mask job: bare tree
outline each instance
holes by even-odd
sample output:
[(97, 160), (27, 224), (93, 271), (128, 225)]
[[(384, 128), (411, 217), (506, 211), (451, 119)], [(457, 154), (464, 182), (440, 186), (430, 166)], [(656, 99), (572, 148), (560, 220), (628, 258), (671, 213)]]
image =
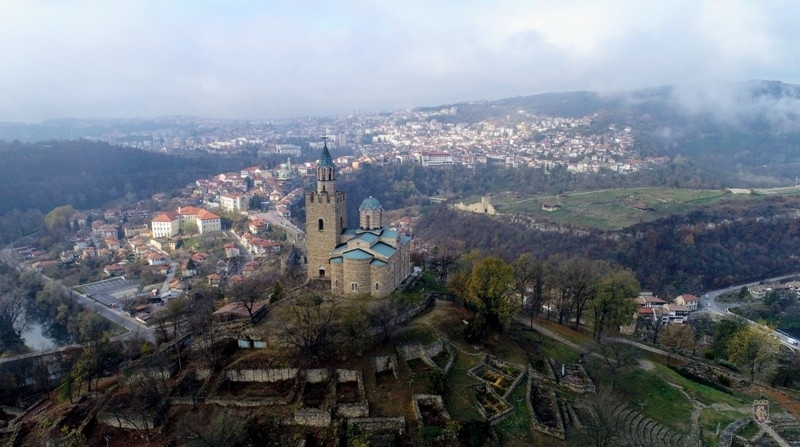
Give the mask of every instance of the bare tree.
[(337, 326), (337, 339), (338, 351), (345, 355), (350, 355), (359, 356), (370, 346), (372, 338), (372, 328), (370, 315), (367, 302), (370, 298), (367, 296), (359, 299), (340, 309), (339, 322)]
[(239, 302), (246, 309), (251, 320), (254, 322), (258, 316), (258, 310), (263, 308), (274, 289), (275, 284), (274, 277), (263, 275), (259, 275), (231, 283), (224, 294), (233, 302)]
[(295, 351), (296, 357), (302, 361), (316, 363), (328, 358), (332, 350), (332, 344), (335, 333), (335, 328), (338, 315), (338, 308), (335, 301), (324, 302), (321, 297), (311, 294), (307, 294), (298, 298), (294, 304), (284, 307), (280, 316), (279, 338), (281, 342)]
[(380, 301), (373, 306), (372, 311), (372, 321), (374, 326), (378, 329), (382, 342), (387, 341), (394, 333), (401, 322), (402, 308), (401, 304), (393, 294), (391, 296)]
[(127, 392), (128, 400), (124, 403), (119, 402), (109, 411), (119, 422), (124, 421), (128, 424), (143, 432), (148, 439), (152, 437), (151, 430), (155, 426), (154, 422), (164, 417), (165, 400), (169, 392), (168, 380), (170, 375), (169, 370), (169, 361), (165, 354), (159, 353), (146, 357), (143, 362), (133, 368), (126, 370), (123, 375), (123, 382)]
[(529, 253), (523, 253), (514, 264), (514, 271), (518, 293), (523, 297), (523, 303), (526, 307), (531, 320), (531, 327), (533, 323), (533, 318), (541, 313), (544, 295), (545, 277), (547, 274), (546, 264), (544, 262), (537, 260)]
[(661, 344), (669, 349), (670, 354), (667, 360), (667, 365), (669, 365), (672, 357), (674, 355), (681, 351), (694, 348), (695, 342), (695, 336), (694, 329), (687, 324), (671, 324), (662, 331), (660, 339)]
[(12, 344), (16, 340), (18, 340), (28, 325), (25, 310), (27, 302), (25, 293), (16, 286), (10, 276), (4, 275), (0, 277), (0, 348)]
[(582, 436), (578, 436), (572, 445), (581, 446), (589, 445), (595, 447), (620, 447), (626, 445), (622, 435), (625, 431), (624, 421), (613, 411), (621, 399), (611, 388), (601, 386), (595, 395), (587, 401), (590, 417), (589, 421), (582, 421), (583, 425)]
[(593, 359), (600, 361), (602, 372), (608, 374), (609, 383), (612, 388), (616, 387), (621, 375), (637, 366), (639, 358), (635, 347), (630, 344), (623, 341), (609, 338), (604, 338), (598, 342), (594, 343), (592, 347)]
[(191, 433), (192, 437), (188, 444), (189, 446), (212, 447), (226, 447), (238, 445), (244, 440), (246, 434), (245, 429), (245, 421), (242, 416), (231, 413), (226, 407), (219, 411), (210, 422), (206, 424), (196, 421), (187, 425), (187, 430)]

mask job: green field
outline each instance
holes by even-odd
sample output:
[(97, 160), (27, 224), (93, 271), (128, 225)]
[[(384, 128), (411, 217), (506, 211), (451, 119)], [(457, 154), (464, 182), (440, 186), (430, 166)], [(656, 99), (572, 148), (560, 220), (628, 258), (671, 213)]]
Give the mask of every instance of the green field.
[[(768, 196), (785, 196), (800, 195), (800, 188), (796, 187), (780, 188), (731, 192), (727, 190), (709, 190), (666, 188), (629, 188), (579, 192), (571, 192), (556, 196), (542, 196), (522, 197), (512, 192), (498, 194), (492, 197), (492, 203), (498, 213), (517, 213), (554, 222), (604, 230), (618, 230), (637, 223), (650, 221), (673, 214), (689, 212), (696, 209), (712, 206), (725, 201), (738, 200), (759, 200)], [(555, 211), (545, 211), (542, 207), (546, 205), (558, 205)], [(472, 197), (463, 202), (467, 203), (476, 203), (481, 199)]]

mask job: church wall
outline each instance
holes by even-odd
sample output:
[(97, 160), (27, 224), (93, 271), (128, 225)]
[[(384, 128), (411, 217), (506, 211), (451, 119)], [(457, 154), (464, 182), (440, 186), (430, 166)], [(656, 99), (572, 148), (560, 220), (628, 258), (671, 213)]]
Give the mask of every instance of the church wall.
[[(394, 280), (391, 274), (391, 265), (385, 266), (374, 266), (370, 266), (371, 275), (370, 295), (373, 297), (380, 298), (388, 295), (396, 288), (393, 286)], [(379, 283), (379, 287), (376, 291), (375, 282)]]
[(331, 273), (331, 292), (334, 294), (341, 295), (345, 293), (344, 286), (345, 285), (344, 278), (344, 269), (343, 271), (344, 263), (330, 263)]
[[(368, 294), (371, 282), (370, 271), (370, 265), (371, 259), (344, 259), (343, 265), (344, 289), (344, 294)], [(354, 292), (351, 285), (354, 283), (358, 284), (358, 289)]]

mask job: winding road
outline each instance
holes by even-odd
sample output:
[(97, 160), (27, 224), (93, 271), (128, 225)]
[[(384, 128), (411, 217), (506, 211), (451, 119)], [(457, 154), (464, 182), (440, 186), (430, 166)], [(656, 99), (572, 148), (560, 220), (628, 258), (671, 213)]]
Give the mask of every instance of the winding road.
[[(777, 282), (799, 276), (797, 274), (790, 274), (755, 282), (747, 283), (707, 292), (700, 297), (701, 303), (696, 314), (709, 313), (716, 317), (736, 315), (728, 311), (732, 307), (736, 307), (736, 304), (722, 303), (717, 301), (717, 297), (723, 294), (739, 290), (743, 287), (751, 287), (763, 283)], [(784, 333), (776, 330), (772, 330), (773, 335), (780, 340), (782, 345), (796, 351), (800, 350), (796, 344), (790, 343), (791, 337)], [(746, 321), (750, 324), (756, 325), (760, 324), (737, 316), (739, 318)]]

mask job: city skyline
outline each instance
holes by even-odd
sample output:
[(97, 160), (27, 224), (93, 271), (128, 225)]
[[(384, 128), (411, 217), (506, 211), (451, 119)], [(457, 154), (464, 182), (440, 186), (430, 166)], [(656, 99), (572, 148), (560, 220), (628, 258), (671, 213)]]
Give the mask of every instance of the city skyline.
[(701, 85), (706, 103), (730, 103), (730, 91), (709, 91), (706, 86), (768, 78), (797, 84), (800, 64), (791, 53), (800, 40), (792, 25), (800, 7), (788, 1), (675, 1), (658, 3), (627, 1), (572, 1), (556, 5), (541, 1), (372, 3), (364, 2), (283, 4), (240, 2), (222, 5), (211, 2), (117, 2), (110, 4), (79, 0), (74, 2), (14, 1), (5, 6), (0, 23), (0, 49), (7, 59), (0, 79), (0, 121), (36, 122), (56, 118), (116, 118), (185, 115), (240, 119), (266, 119), (368, 112), (559, 91), (585, 90), (614, 91), (665, 85), (691, 85), (686, 95), (694, 100)]

